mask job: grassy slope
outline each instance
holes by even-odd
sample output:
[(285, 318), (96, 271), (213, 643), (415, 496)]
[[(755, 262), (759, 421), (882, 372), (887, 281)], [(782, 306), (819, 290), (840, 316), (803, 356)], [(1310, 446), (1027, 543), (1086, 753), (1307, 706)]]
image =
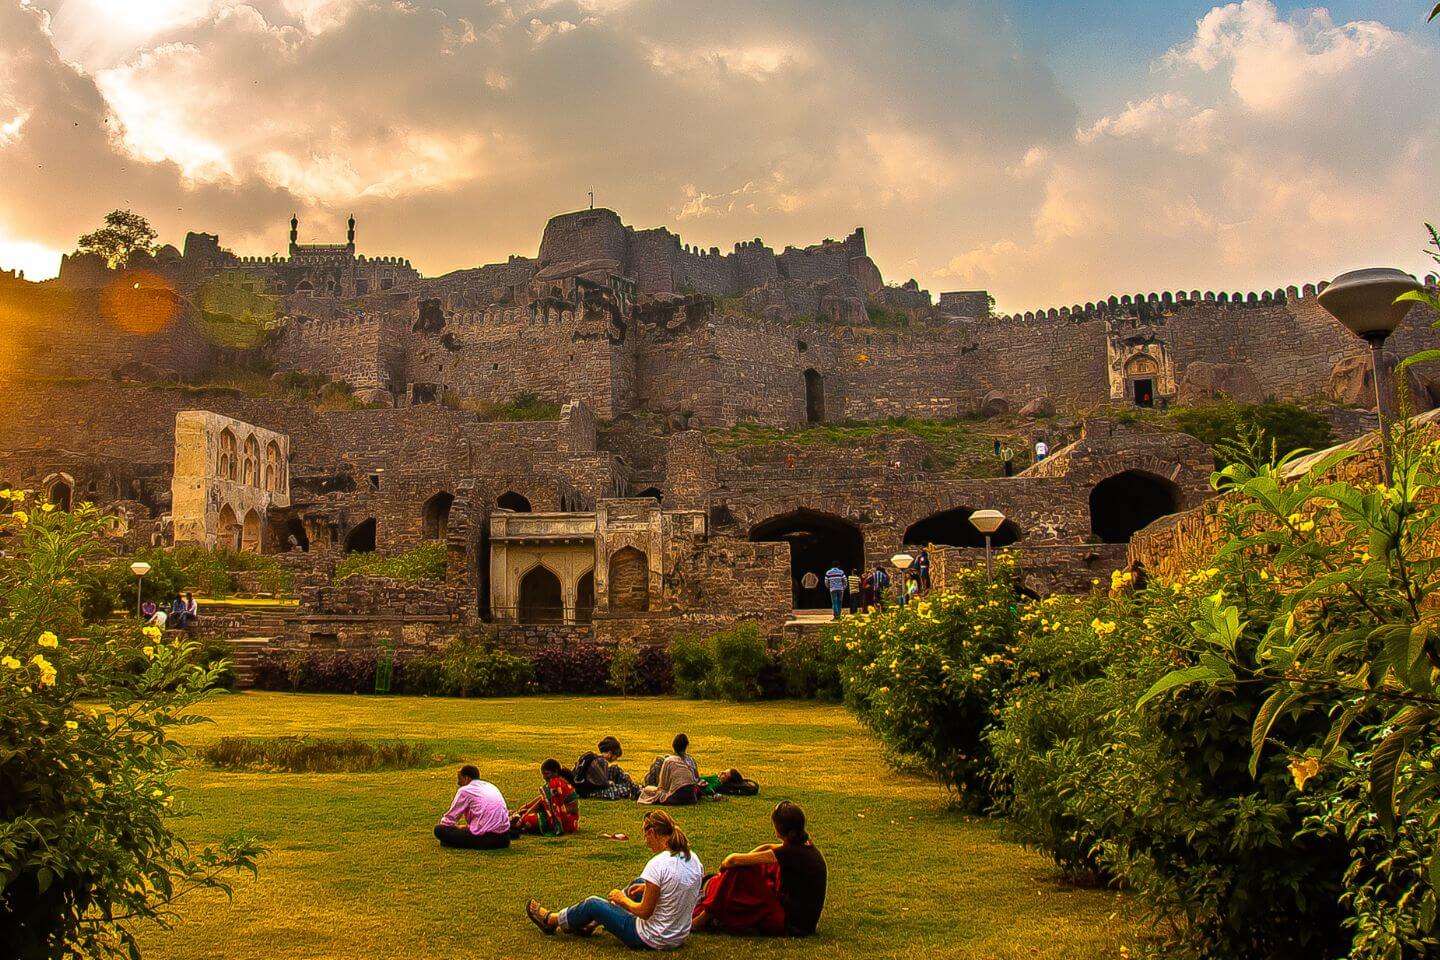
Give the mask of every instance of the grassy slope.
[[(781, 797), (802, 802), (831, 868), (830, 896), (819, 937), (809, 942), (745, 941), (701, 935), (684, 949), (687, 956), (830, 957), (1083, 958), (1113, 956), (1131, 929), (1114, 915), (1121, 904), (1114, 893), (1060, 887), (1046, 861), (1001, 840), (992, 824), (947, 813), (932, 783), (886, 771), (874, 743), (841, 708), (795, 702), (731, 705), (653, 699), (541, 698), (502, 700), (387, 699), (248, 693), (216, 699), (206, 710), (218, 723), (189, 730), (193, 744), (226, 734), (273, 735), (302, 732), (428, 740), (443, 754), (475, 761), (515, 804), (538, 787), (537, 761), (552, 754), (568, 762), (605, 732), (622, 737), (631, 771), (641, 770), (676, 730), (688, 732), (703, 768), (732, 764), (764, 784), (762, 795), (676, 811), (707, 868), (714, 869), (726, 853), (767, 839), (769, 809)], [(147, 956), (166, 960), (319, 958), (420, 960), (464, 956), (623, 956), (616, 940), (545, 939), (523, 918), (522, 902), (533, 894), (552, 908), (617, 885), (637, 875), (647, 855), (638, 839), (619, 844), (598, 837), (603, 830), (638, 834), (641, 808), (629, 803), (585, 802), (579, 835), (561, 840), (525, 838), (499, 853), (439, 849), (429, 831), (454, 790), (453, 767), (358, 775), (232, 774), (195, 767), (184, 772), (185, 800), (195, 817), (182, 822), (191, 841), (210, 842), (237, 828), (258, 833), (270, 848), (257, 881), (241, 880), (232, 905), (217, 896), (185, 902), (175, 931), (146, 934)]]

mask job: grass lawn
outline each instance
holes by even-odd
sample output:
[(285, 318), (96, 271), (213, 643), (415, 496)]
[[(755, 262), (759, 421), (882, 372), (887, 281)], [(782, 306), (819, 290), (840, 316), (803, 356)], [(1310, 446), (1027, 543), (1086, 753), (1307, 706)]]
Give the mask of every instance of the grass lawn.
[[(1113, 958), (1134, 933), (1116, 893), (1063, 887), (1045, 860), (1001, 839), (994, 824), (948, 812), (933, 782), (890, 772), (880, 761), (876, 744), (841, 707), (792, 702), (739, 705), (638, 698), (423, 699), (244, 693), (217, 698), (204, 708), (217, 722), (185, 731), (193, 746), (223, 735), (313, 734), (427, 740), (441, 755), (474, 762), (515, 806), (539, 791), (538, 761), (552, 755), (568, 763), (607, 732), (619, 736), (627, 752), (621, 764), (639, 775), (676, 732), (686, 732), (703, 770), (731, 764), (762, 783), (762, 794), (674, 810), (708, 871), (728, 853), (771, 838), (767, 814), (777, 799), (801, 802), (830, 868), (829, 897), (819, 936), (809, 941), (746, 940), (699, 934), (683, 949), (691, 957), (803, 957)], [(621, 885), (637, 875), (649, 855), (638, 838), (642, 808), (630, 802), (582, 802), (581, 833), (564, 839), (523, 838), (503, 852), (440, 849), (430, 830), (453, 796), (455, 765), (397, 772), (354, 774), (224, 773), (194, 764), (182, 776), (186, 839), (205, 844), (236, 830), (254, 832), (269, 848), (257, 880), (241, 878), (232, 903), (210, 894), (183, 901), (175, 930), (145, 932), (146, 956), (163, 960), (281, 960), (288, 957), (369, 960), (480, 957), (623, 956), (627, 951), (614, 939), (545, 938), (523, 917), (524, 900), (534, 895), (552, 909)], [(629, 833), (629, 842), (606, 841), (600, 832)]]

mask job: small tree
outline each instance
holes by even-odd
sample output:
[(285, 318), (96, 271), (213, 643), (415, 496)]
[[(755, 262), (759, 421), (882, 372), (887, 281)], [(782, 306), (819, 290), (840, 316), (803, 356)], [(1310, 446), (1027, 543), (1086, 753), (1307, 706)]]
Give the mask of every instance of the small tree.
[(213, 693), (228, 660), (205, 667), (193, 666), (197, 644), (186, 641), (165, 642), (158, 628), (93, 628), (82, 637), (84, 586), (78, 573), (101, 552), (98, 538), (106, 519), (88, 504), (66, 513), (46, 504), (30, 507), (22, 493), (0, 490), (0, 536), (8, 539), (9, 555), (0, 561), (0, 956), (22, 960), (140, 956), (134, 926), (150, 923), (169, 924), (174, 902), (196, 890), (230, 891), (225, 876), (238, 868), (253, 871), (261, 849), (247, 838), (235, 836), (218, 847), (192, 851), (173, 831), (176, 803), (172, 779), (184, 750), (170, 738), (174, 728), (204, 722), (192, 709)]
[(125, 268), (135, 252), (153, 253), (158, 234), (144, 217), (129, 210), (115, 210), (105, 216), (105, 225), (97, 230), (82, 236), (78, 241), (77, 252), (99, 254), (111, 268)]

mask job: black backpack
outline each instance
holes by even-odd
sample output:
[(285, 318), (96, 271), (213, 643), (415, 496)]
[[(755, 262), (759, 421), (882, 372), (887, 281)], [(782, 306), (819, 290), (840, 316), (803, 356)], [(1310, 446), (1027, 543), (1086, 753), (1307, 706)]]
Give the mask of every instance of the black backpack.
[[(572, 779), (573, 785), (580, 789), (593, 788), (598, 789), (607, 786), (609, 782), (609, 776), (604, 763), (595, 763), (604, 759), (594, 752), (586, 752), (576, 761), (572, 773)], [(596, 777), (593, 781), (592, 774)]]

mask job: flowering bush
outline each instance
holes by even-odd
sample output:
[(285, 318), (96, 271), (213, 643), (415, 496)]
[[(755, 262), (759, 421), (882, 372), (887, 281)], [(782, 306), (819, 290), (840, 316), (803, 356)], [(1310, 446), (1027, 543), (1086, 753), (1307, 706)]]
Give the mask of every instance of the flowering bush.
[(990, 749), (984, 733), (999, 714), (1006, 692), (1013, 683), (1019, 613), (1012, 558), (1005, 554), (997, 561), (994, 582), (988, 582), (983, 567), (963, 570), (952, 583), (905, 606), (846, 618), (832, 633), (848, 703), (896, 756), (915, 759), (971, 807), (982, 807), (990, 796)]
[[(170, 738), (175, 727), (202, 722), (193, 709), (212, 693), (222, 667), (196, 667), (193, 643), (164, 643), (158, 630), (133, 627), (84, 638), (82, 567), (101, 556), (100, 535), (104, 519), (90, 506), (63, 513), (46, 504), (31, 507), (22, 493), (0, 490), (0, 536), (8, 536), (7, 554), (0, 562), (0, 785), (0, 956), (21, 958), (138, 956), (135, 926), (168, 922), (167, 904), (191, 890), (228, 890), (225, 875), (236, 869), (254, 870), (261, 849), (246, 837), (234, 837), (216, 848), (192, 851), (178, 840), (171, 827), (178, 812), (172, 777), (184, 751)], [(146, 664), (137, 676), (129, 667), (136, 656)]]

